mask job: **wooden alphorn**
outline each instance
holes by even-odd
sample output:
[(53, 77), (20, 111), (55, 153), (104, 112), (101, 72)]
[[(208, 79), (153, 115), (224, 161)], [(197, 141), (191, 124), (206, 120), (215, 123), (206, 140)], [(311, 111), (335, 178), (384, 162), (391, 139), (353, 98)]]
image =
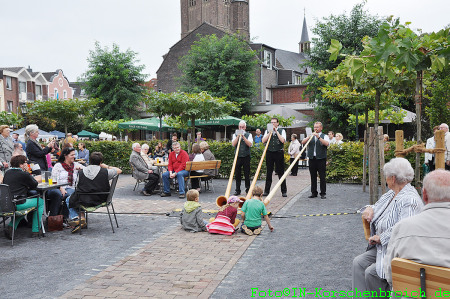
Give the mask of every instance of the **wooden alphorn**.
[(251, 185), (249, 189), (245, 198), (241, 197), (239, 198), (243, 201), (239, 203), (239, 207), (242, 207), (245, 200), (250, 199), (252, 195), (252, 192), (256, 184), (257, 180), (259, 176), (259, 173), (262, 167), (264, 160), (269, 144), (270, 140), (271, 140), (272, 134), (270, 134), (264, 150), (262, 155), (258, 166), (256, 171)]
[(221, 207), (222, 206), (226, 204), (231, 192), (231, 190), (234, 174), (238, 156), (242, 135), (239, 135), (239, 137), (238, 141), (235, 155), (231, 171), (228, 184), (226, 190), (225, 194), (226, 195), (217, 197), (216, 202), (217, 206)]
[(303, 148), (285, 172), (284, 174), (279, 180), (275, 186), (270, 192), (268, 196), (264, 199), (264, 204), (267, 206), (274, 195), (275, 193), (281, 185), (283, 181), (284, 181), (291, 170), (298, 161), (300, 159), (301, 155), (313, 138), (313, 136), (310, 137), (310, 138), (304, 146)]

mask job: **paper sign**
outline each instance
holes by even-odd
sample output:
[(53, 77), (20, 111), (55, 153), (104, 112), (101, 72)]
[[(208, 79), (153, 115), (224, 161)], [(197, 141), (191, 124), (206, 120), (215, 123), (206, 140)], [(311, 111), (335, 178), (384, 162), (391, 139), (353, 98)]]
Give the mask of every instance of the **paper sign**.
[(310, 127), (306, 127), (305, 130), (306, 130), (306, 134), (307, 136), (311, 136), (312, 134), (312, 129)]

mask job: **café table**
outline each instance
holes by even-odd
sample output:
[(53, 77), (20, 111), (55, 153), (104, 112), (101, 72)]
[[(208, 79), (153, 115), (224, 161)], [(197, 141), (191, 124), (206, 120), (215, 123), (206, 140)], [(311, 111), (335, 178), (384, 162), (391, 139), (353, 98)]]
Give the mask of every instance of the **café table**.
[[(50, 184), (47, 182), (43, 183), (39, 183), (35, 190), (39, 191), (42, 195), (43, 200), (44, 204), (44, 216), (47, 217), (48, 215), (46, 209), (46, 195), (47, 191), (58, 188), (60, 187), (69, 185), (69, 183), (56, 183)], [(45, 229), (43, 223), (43, 217), (41, 217), (41, 224), (43, 235), (45, 235)], [(39, 202), (38, 200), (38, 204), (39, 206)], [(38, 210), (38, 205), (37, 208)]]
[(161, 195), (164, 191), (163, 190), (163, 184), (162, 175), (165, 170), (168, 166), (168, 162), (161, 162), (152, 164), (158, 168), (159, 179), (160, 189), (160, 190)]

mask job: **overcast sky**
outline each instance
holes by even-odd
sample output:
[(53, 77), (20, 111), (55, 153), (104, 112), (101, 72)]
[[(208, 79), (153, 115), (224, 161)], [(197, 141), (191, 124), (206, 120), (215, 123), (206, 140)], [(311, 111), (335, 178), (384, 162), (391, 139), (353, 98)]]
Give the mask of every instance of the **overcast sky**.
[[(101, 46), (111, 46), (114, 42), (123, 50), (130, 49), (137, 52), (140, 62), (146, 66), (145, 73), (149, 75), (148, 79), (156, 77), (156, 72), (162, 62), (162, 56), (167, 53), (170, 47), (180, 39), (181, 28), (180, 21), (180, 0), (79, 0), (75, 1), (47, 0), (20, 0), (18, 1), (2, 1), (0, 8), (0, 19), (2, 26), (2, 40), (0, 44), (0, 67), (14, 67), (30, 65), (33, 71), (48, 72), (61, 68), (70, 81), (75, 81), (87, 68), (86, 60), (96, 41), (100, 42)], [(346, 0), (342, 1), (330, 0), (250, 0), (250, 34), (255, 41), (286, 50), (297, 51), (305, 8), (308, 27), (312, 28), (316, 21), (333, 14), (337, 15), (351, 10), (354, 5), (362, 0)], [(449, 24), (450, 0), (368, 0), (366, 6), (371, 14), (382, 16), (396, 15), (403, 22), (410, 21), (412, 29), (419, 28), (425, 32), (438, 31)]]

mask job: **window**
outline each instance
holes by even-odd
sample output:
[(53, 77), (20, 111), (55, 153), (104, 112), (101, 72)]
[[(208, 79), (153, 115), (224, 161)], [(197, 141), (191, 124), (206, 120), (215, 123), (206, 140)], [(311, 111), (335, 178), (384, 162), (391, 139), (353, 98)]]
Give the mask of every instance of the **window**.
[(19, 81), (19, 92), (24, 92), (28, 91), (26, 89), (26, 82), (23, 82)]
[(54, 98), (57, 99), (59, 98), (58, 91), (59, 90), (55, 88), (54, 91)]
[(12, 78), (7, 76), (6, 77), (6, 87), (8, 90), (12, 90)]
[(13, 112), (13, 102), (11, 101), (7, 101), (7, 111), (9, 112)]
[(299, 75), (295, 75), (295, 79), (294, 84), (300, 85), (301, 84), (302, 84), (301, 76)]
[(63, 92), (63, 98), (66, 99), (67, 99), (67, 92), (65, 89)]
[(42, 87), (41, 85), (37, 85), (35, 86), (36, 90), (36, 96), (41, 96), (42, 94)]
[(191, 7), (196, 5), (196, 0), (189, 0), (189, 6)]
[(268, 69), (272, 69), (272, 53), (270, 51), (264, 50), (264, 63), (267, 67)]
[[(268, 88), (266, 88), (266, 98), (265, 100), (266, 104), (271, 104), (272, 100), (272, 90)], [(262, 102), (264, 102), (263, 100)]]

